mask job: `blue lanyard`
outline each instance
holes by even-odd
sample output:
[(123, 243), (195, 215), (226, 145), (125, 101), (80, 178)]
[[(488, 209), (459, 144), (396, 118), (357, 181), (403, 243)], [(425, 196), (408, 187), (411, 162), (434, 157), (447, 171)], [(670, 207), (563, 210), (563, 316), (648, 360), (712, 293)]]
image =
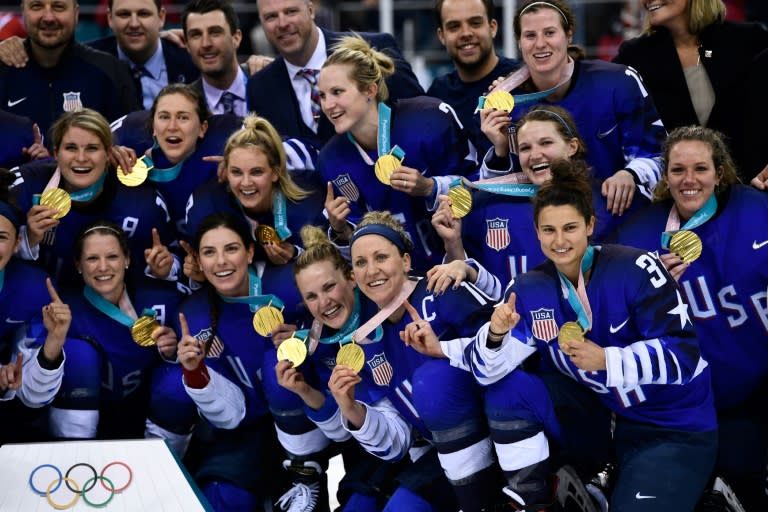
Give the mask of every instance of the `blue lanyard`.
[[(707, 201), (678, 231), (690, 230), (702, 225), (713, 217), (717, 210), (718, 204), (714, 192)], [(674, 231), (666, 231), (661, 233), (661, 245), (663, 249), (669, 249), (669, 244)]]
[(248, 304), (251, 312), (255, 312), (261, 307), (271, 304), (278, 308), (283, 308), (285, 304), (276, 296), (271, 294), (261, 295), (261, 280), (254, 269), (250, 265), (248, 269), (249, 283), (249, 296), (241, 297), (230, 297), (220, 296), (223, 301), (229, 303), (241, 303)]
[[(578, 323), (586, 333), (591, 327), (591, 321), (585, 310), (584, 306), (579, 299), (577, 292), (570, 280), (558, 270), (558, 274), (561, 282), (568, 289), (568, 301), (578, 318)], [(580, 277), (590, 269), (593, 263), (594, 257), (594, 247), (590, 245), (587, 248), (581, 262), (580, 271)]]

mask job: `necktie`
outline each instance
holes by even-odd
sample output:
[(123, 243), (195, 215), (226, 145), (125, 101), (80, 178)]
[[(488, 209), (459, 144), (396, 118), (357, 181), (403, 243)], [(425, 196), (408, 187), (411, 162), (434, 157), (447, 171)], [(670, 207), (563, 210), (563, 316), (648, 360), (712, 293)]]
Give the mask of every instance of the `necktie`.
[(317, 70), (304, 68), (297, 73), (303, 78), (309, 82), (311, 91), (310, 97), (311, 103), (311, 109), (312, 115), (315, 120), (319, 119), (321, 114), (320, 95), (317, 83), (317, 76), (320, 72)]
[(224, 114), (230, 114), (234, 113), (235, 102), (238, 98), (236, 95), (230, 92), (224, 92), (221, 97), (219, 103), (222, 107)]
[(148, 75), (148, 73), (146, 69), (143, 65), (133, 65), (131, 69), (132, 73), (133, 76), (135, 80), (140, 82), (142, 76), (147, 75)]

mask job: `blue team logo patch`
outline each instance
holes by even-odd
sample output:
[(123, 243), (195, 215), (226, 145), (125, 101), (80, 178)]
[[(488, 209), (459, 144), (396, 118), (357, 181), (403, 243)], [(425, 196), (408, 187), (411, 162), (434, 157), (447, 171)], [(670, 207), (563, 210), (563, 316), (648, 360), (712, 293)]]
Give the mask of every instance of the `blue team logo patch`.
[(374, 382), (380, 386), (387, 386), (393, 376), (393, 368), (386, 358), (385, 354), (383, 352), (374, 355), (367, 363), (372, 372)]
[(542, 308), (537, 310), (531, 311), (532, 321), (532, 333), (534, 337), (545, 342), (549, 342), (555, 339), (559, 333), (559, 329), (554, 317), (554, 310)]
[(83, 109), (83, 105), (80, 96), (81, 92), (69, 92), (63, 93), (63, 105), (62, 107), (65, 112), (70, 112), (79, 110)]
[(213, 335), (213, 332), (211, 328), (204, 328), (196, 334), (193, 337), (202, 342), (207, 346), (206, 358), (218, 358), (224, 350), (224, 344), (218, 336)]
[(487, 231), (485, 240), (487, 245), (498, 252), (508, 247), (511, 241), (510, 234), (508, 228), (508, 219), (497, 218), (491, 219), (486, 219)]
[(360, 195), (359, 190), (348, 173), (337, 176), (338, 177), (332, 181), (346, 198), (353, 202), (358, 202)]

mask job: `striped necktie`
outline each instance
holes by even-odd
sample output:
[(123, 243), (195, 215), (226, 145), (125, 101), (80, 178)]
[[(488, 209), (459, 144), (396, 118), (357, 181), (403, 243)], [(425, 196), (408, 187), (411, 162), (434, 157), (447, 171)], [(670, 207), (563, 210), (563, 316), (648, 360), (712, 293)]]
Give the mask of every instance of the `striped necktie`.
[(220, 99), (219, 104), (221, 105), (224, 114), (234, 114), (235, 101), (239, 99), (236, 95), (228, 91), (223, 93)]
[(316, 121), (319, 120), (321, 114), (320, 95), (317, 83), (317, 76), (320, 72), (316, 70), (304, 68), (299, 71), (298, 74), (307, 81), (310, 85), (311, 94), (310, 95), (312, 116)]

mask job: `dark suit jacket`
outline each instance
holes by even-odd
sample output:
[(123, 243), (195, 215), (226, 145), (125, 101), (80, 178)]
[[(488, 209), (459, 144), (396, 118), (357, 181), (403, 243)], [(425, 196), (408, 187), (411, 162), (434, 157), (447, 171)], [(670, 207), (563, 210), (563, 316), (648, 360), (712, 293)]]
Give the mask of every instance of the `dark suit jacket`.
[[(187, 51), (173, 44), (161, 39), (160, 42), (167, 69), (169, 83), (185, 83), (189, 84), (198, 78), (200, 74), (198, 69), (194, 65)], [(117, 43), (115, 35), (91, 41), (85, 44), (91, 47), (105, 52), (117, 57)], [(140, 84), (136, 86), (140, 91)]]
[[(704, 65), (713, 87), (716, 99), (708, 123), (708, 127), (721, 131), (729, 138), (730, 147), (738, 166), (745, 161), (743, 120), (744, 110), (751, 107), (744, 104), (746, 96), (745, 83), (754, 58), (759, 52), (768, 47), (768, 32), (761, 24), (726, 22), (709, 25), (699, 36), (701, 44), (700, 51), (701, 64)], [(682, 67), (670, 34), (666, 29), (661, 28), (651, 34), (643, 35), (623, 43), (614, 61), (632, 67), (639, 72), (654, 101), (665, 127), (669, 131), (680, 126), (699, 124), (690, 96)]]
[[(298, 102), (283, 57), (278, 56), (275, 60), (250, 78), (247, 87), (247, 98), (249, 110), (253, 111), (269, 120), (283, 137), (296, 137), (309, 139), (321, 147), (335, 132), (334, 128), (324, 115), (320, 117), (317, 135), (303, 122)], [(395, 61), (396, 69), (394, 75), (388, 78), (389, 102), (399, 99), (418, 96), (425, 94), (409, 64), (402, 55), (395, 40), (389, 33), (359, 33), (373, 47), (388, 54)], [(319, 29), (323, 31), (328, 52), (344, 36), (353, 34), (349, 33), (330, 32), (324, 29)]]

